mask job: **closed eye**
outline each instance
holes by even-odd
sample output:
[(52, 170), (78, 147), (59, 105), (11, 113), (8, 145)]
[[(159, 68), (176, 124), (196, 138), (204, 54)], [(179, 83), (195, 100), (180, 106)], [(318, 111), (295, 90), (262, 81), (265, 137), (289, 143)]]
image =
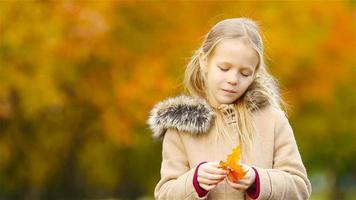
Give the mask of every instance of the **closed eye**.
[(218, 67), (221, 71), (225, 71), (225, 72), (229, 70), (229, 68), (225, 68), (225, 67), (218, 66)]
[(241, 72), (242, 76), (247, 77), (251, 75), (250, 73), (242, 73)]

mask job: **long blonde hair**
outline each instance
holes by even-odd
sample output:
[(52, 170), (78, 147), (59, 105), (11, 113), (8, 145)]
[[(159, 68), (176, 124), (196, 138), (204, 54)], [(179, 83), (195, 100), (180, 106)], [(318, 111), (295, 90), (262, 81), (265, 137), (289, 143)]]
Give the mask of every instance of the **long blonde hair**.
[[(266, 65), (264, 61), (264, 48), (258, 25), (252, 19), (242, 17), (244, 18), (234, 18), (221, 21), (212, 27), (210, 31), (206, 34), (202, 43), (201, 47), (197, 49), (187, 65), (185, 73), (184, 82), (185, 88), (190, 95), (207, 99), (206, 81), (204, 74), (200, 65), (199, 56), (202, 53), (208, 58), (210, 54), (214, 51), (215, 46), (224, 39), (228, 39), (244, 37), (247, 38), (250, 44), (258, 54), (259, 58), (259, 62), (255, 71), (255, 79), (245, 93), (252, 89), (267, 100), (269, 104), (280, 109), (282, 101), (279, 94), (276, 80), (268, 73)], [(258, 106), (253, 104), (254, 101), (246, 100), (245, 94), (234, 103), (236, 120), (236, 126), (233, 131), (237, 131), (241, 144), (245, 146), (247, 150), (252, 145), (253, 139), (253, 134), (255, 130), (252, 118), (252, 111), (258, 109)], [(224, 126), (224, 117), (218, 113), (215, 122), (219, 131), (228, 135), (227, 132), (232, 130), (226, 129), (226, 118)], [(257, 85), (260, 87), (255, 87)]]

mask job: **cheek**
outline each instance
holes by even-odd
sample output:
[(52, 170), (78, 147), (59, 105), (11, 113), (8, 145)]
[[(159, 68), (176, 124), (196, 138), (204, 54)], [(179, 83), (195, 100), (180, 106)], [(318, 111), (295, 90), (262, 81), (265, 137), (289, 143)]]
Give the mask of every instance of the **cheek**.
[(246, 89), (252, 84), (253, 80), (252, 78), (246, 78), (241, 81), (241, 86), (245, 89)]
[(207, 77), (207, 81), (208, 79), (209, 84), (212, 84), (216, 86), (217, 83), (219, 83), (224, 80), (224, 76), (225, 75), (221, 74), (221, 72), (214, 70), (210, 71), (209, 70)]

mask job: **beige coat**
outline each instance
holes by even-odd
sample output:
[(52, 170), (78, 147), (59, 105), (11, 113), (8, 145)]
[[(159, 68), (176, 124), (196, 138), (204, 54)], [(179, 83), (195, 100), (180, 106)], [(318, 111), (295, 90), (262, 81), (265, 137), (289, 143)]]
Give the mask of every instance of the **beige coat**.
[[(166, 102), (157, 106), (151, 113), (150, 124), (156, 137), (163, 137), (163, 147), (161, 169), (161, 178), (156, 187), (154, 193), (156, 199), (178, 200), (193, 199), (199, 199), (193, 185), (193, 176), (196, 166), (203, 161), (211, 161), (218, 162), (221, 160), (226, 160), (227, 156), (239, 142), (236, 134), (229, 138), (217, 135), (216, 127), (211, 121), (210, 115), (213, 110), (199, 110), (199, 113), (204, 113), (203, 117), (212, 125), (205, 128), (203, 123), (183, 127), (187, 124), (177, 124), (176, 121), (183, 120), (175, 115), (171, 123), (164, 120), (167, 114), (162, 111), (173, 104), (177, 104), (176, 100), (170, 100), (170, 102)], [(248, 152), (242, 148), (241, 158), (241, 162), (248, 165), (253, 166), (257, 169), (260, 179), (260, 193), (258, 199), (279, 199), (283, 200), (304, 199), (308, 199), (311, 192), (311, 185), (308, 179), (306, 170), (303, 164), (293, 133), (292, 129), (285, 115), (282, 111), (271, 106), (264, 106), (261, 110), (253, 112), (253, 119), (256, 126), (256, 131), (252, 151)], [(217, 200), (232, 199), (250, 199), (247, 195), (230, 187), (224, 180), (216, 188), (209, 192), (207, 196), (201, 199), (213, 199)], [(178, 104), (182, 104), (186, 106), (192, 106), (191, 100), (179, 99)], [(193, 130), (197, 125), (209, 130), (205, 131)], [(167, 118), (171, 120), (172, 116)], [(162, 124), (164, 124), (160, 127), (156, 127)]]

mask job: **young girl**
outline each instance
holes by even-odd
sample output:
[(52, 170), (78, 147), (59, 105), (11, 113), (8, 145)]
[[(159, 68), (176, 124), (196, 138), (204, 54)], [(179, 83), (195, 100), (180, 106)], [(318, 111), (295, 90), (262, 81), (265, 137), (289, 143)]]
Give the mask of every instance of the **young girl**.
[[(294, 137), (292, 129), (281, 107), (281, 100), (276, 82), (271, 75), (267, 72), (263, 54), (263, 43), (256, 23), (249, 18), (235, 18), (224, 20), (218, 23), (208, 32), (201, 46), (193, 56), (187, 66), (185, 76), (185, 84), (190, 96), (184, 95), (162, 101), (154, 107), (148, 121), (154, 137), (163, 139), (163, 147), (161, 169), (161, 179), (155, 189), (155, 198), (171, 200), (202, 199), (279, 199), (283, 200), (302, 199), (308, 199), (311, 192), (311, 186)], [(228, 171), (219, 167), (219, 161), (224, 161), (236, 146), (241, 146), (241, 165), (245, 173), (244, 177), (235, 182), (231, 181), (228, 177)]]

